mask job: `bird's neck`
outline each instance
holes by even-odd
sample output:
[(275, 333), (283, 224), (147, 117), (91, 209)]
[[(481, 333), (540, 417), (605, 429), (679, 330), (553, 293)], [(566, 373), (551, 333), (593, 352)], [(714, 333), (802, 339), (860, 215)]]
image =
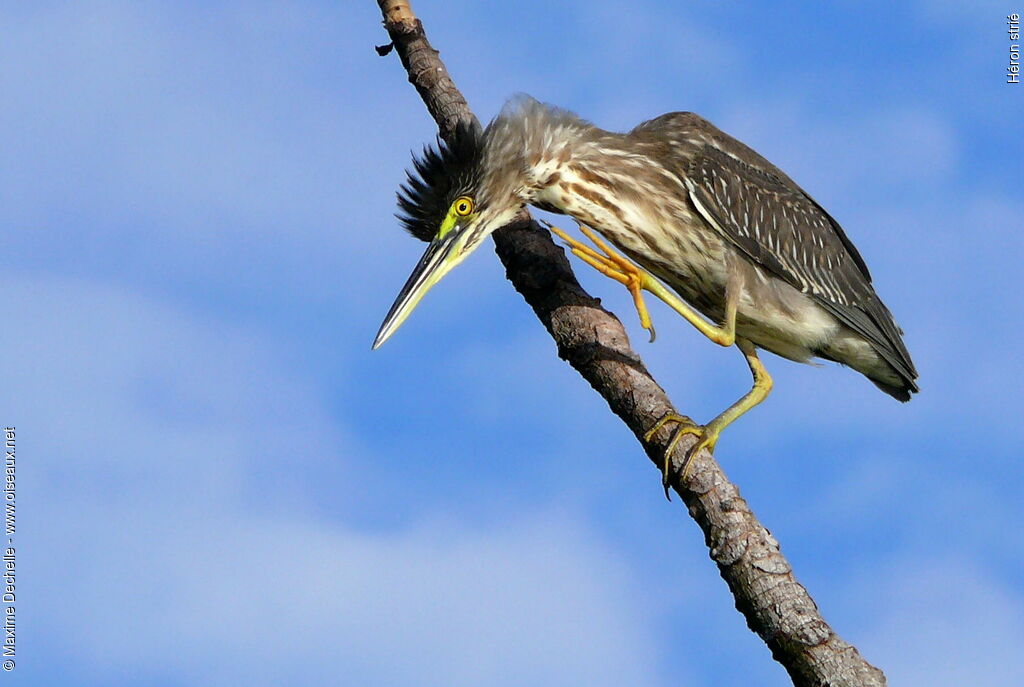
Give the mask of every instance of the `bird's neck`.
[(611, 239), (622, 231), (622, 227), (629, 225), (636, 227), (652, 222), (650, 204), (644, 204), (635, 191), (638, 178), (653, 174), (650, 158), (636, 154), (625, 135), (602, 130), (575, 119), (552, 118), (535, 120), (531, 128), (523, 132), (520, 140), (524, 177), (519, 198), (522, 203), (569, 216), (578, 222), (589, 226)]
[[(612, 221), (602, 203), (602, 199), (616, 197), (624, 181), (628, 189), (628, 179), (621, 178), (614, 167), (609, 168), (608, 157), (621, 150), (624, 155), (628, 152), (621, 147), (622, 135), (587, 127), (561, 128), (524, 138), (523, 155), (525, 174), (523, 202), (572, 216), (583, 223), (602, 224)], [(616, 155), (614, 162), (620, 162), (623, 158)]]
[(512, 184), (516, 189), (516, 194), (523, 203), (534, 203), (539, 197), (548, 195), (585, 152), (596, 131), (602, 133), (570, 112), (549, 106), (529, 98), (521, 98), (510, 101), (488, 130), (487, 154), (491, 159), (484, 164), (486, 168), (506, 170), (504, 174), (495, 174), (496, 185), (512, 182), (506, 174), (518, 177)]

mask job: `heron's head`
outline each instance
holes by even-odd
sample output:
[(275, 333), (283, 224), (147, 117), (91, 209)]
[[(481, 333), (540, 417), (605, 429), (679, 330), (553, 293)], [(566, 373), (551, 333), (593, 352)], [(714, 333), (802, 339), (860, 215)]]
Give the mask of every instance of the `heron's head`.
[(489, 234), (511, 220), (525, 202), (520, 194), (522, 169), (515, 156), (505, 157), (488, 148), (485, 134), (475, 125), (460, 125), (450, 140), (425, 149), (422, 155), (413, 159), (414, 171), (408, 172), (408, 179), (399, 192), (400, 220), (411, 234), (428, 243), (427, 249), (409, 277), (384, 320), (373, 344), (374, 350), (383, 344), (410, 315), (424, 295), (450, 271), (478, 247)]

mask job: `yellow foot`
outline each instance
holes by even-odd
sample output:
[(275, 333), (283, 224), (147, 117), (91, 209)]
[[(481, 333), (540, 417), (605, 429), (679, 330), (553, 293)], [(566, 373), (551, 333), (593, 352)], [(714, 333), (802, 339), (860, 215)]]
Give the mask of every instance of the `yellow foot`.
[(578, 225), (581, 232), (589, 238), (601, 252), (574, 239), (558, 228), (547, 224), (550, 230), (566, 242), (572, 253), (603, 274), (625, 285), (632, 296), (642, 327), (650, 332), (650, 342), (655, 341), (655, 331), (642, 295), (644, 289), (652, 290), (653, 278), (640, 268), (616, 252), (604, 242), (590, 229), (582, 224)]
[(678, 426), (673, 433), (664, 455), (662, 474), (666, 498), (670, 498), (669, 472), (671, 464), (671, 457), (680, 439), (685, 435), (697, 436), (697, 440), (687, 453), (680, 471), (680, 482), (685, 481), (692, 459), (703, 449), (713, 452), (721, 431), (721, 427), (715, 427), (714, 421), (708, 425), (699, 425), (693, 422), (689, 417), (673, 413), (669, 413), (660, 419), (644, 436), (644, 440), (649, 442), (655, 434), (669, 422), (675, 422)]

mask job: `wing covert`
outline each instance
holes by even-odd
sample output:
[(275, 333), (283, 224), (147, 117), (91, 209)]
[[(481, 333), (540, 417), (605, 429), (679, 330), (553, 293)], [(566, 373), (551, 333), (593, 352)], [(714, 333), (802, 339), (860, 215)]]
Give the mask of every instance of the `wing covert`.
[(815, 201), (791, 181), (749, 165), (710, 145), (706, 145), (690, 158), (684, 179), (692, 201), (704, 219), (759, 266), (803, 292), (810, 295), (840, 320), (871, 341), (885, 358), (911, 381), (917, 376), (902, 340), (901, 332), (887, 309), (875, 293), (866, 265), (841, 228)]

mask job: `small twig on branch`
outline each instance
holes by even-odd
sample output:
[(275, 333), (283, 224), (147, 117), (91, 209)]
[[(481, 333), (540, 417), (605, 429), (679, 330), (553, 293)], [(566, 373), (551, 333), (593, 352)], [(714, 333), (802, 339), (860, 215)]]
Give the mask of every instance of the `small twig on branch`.
[[(702, 529), (709, 551), (749, 627), (761, 637), (798, 687), (880, 687), (886, 684), (883, 672), (866, 662), (855, 648), (838, 636), (824, 620), (804, 587), (798, 583), (776, 540), (758, 520), (712, 456), (704, 450), (693, 459), (686, 482), (680, 483), (678, 471), (695, 438), (683, 437), (670, 459), (671, 486), (688, 506), (688, 512)], [(649, 458), (660, 468), (671, 434), (666, 428), (645, 443), (641, 437), (666, 413), (677, 411), (630, 345), (622, 323), (580, 287), (563, 252), (524, 210), (513, 222), (493, 234), (498, 255), (506, 269), (508, 278), (534, 311), (557, 344), (558, 354), (582, 375), (640, 441)], [(386, 29), (406, 71), (435, 121), (443, 138), (449, 138), (459, 121), (476, 121), (406, 0), (378, 0)]]

